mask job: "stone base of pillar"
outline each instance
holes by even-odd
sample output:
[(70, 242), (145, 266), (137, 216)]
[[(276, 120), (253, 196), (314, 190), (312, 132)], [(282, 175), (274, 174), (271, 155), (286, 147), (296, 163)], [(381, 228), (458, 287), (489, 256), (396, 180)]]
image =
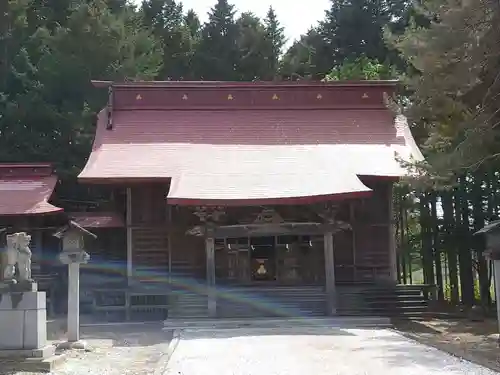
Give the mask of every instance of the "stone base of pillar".
[(46, 292), (27, 291), (23, 292), (9, 292), (0, 294), (0, 373), (20, 371), (50, 371), (63, 361), (65, 355), (57, 355), (54, 347), (47, 344)]
[(89, 352), (93, 350), (92, 349), (89, 344), (85, 341), (81, 340), (77, 341), (71, 342), (70, 341), (64, 342), (59, 344), (57, 347), (58, 350), (81, 350)]
[(45, 292), (9, 292), (0, 294), (0, 350), (34, 350), (42, 348), (47, 345), (47, 339), (46, 300), (46, 296)]

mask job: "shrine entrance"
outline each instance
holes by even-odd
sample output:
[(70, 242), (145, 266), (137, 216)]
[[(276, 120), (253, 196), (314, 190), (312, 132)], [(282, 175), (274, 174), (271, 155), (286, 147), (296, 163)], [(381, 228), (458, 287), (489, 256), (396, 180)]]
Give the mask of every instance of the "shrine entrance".
[(215, 240), (215, 267), (216, 285), (324, 285), (325, 277), (323, 236), (313, 236), (305, 235), (299, 236), (276, 235), (272, 236), (262, 236), (231, 238), (220, 238)]
[(250, 239), (250, 259), (251, 275), (252, 281), (277, 281), (276, 264), (276, 242), (274, 237), (257, 237)]

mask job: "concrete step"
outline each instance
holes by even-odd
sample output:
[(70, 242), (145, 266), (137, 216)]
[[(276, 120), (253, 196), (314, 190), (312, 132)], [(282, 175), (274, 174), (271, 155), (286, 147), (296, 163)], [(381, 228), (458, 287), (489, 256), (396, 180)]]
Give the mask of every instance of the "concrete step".
[(345, 328), (373, 328), (377, 327), (384, 328), (391, 326), (390, 319), (385, 317), (372, 317), (368, 316), (356, 317), (339, 317), (309, 318), (262, 318), (240, 319), (168, 319), (164, 321), (164, 325), (165, 329), (210, 329), (253, 328), (281, 328), (288, 327), (292, 328), (299, 327), (322, 327)]

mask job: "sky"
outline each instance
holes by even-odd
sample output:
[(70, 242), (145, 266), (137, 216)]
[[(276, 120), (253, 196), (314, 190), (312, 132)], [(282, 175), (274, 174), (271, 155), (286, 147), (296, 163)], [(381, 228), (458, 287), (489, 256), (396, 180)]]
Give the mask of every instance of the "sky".
[[(292, 42), (306, 32), (311, 26), (316, 24), (320, 20), (324, 18), (325, 11), (329, 8), (330, 0), (309, 0), (305, 2), (295, 0), (229, 0), (229, 4), (234, 4), (238, 13), (249, 11), (253, 12), (259, 17), (264, 18), (270, 5), (273, 6), (282, 25), (285, 29), (285, 33), (288, 40), (286, 46), (290, 46)], [(194, 9), (203, 23), (208, 19), (207, 14), (217, 1), (215, 0), (182, 0), (185, 12), (189, 9)]]

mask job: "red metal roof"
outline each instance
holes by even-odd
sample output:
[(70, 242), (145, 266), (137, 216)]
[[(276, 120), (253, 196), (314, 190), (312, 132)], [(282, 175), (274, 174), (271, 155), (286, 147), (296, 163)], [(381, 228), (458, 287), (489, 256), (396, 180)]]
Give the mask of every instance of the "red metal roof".
[[(245, 84), (244, 103), (234, 107), (235, 94), (227, 93), (229, 85), (222, 84), (201, 94), (187, 89), (176, 92), (163, 88), (164, 94), (155, 87), (155, 97), (147, 89), (133, 90), (127, 85), (125, 93), (117, 92), (114, 100), (115, 108), (109, 121), (106, 109), (100, 113), (93, 152), (79, 178), (83, 181), (100, 183), (104, 182), (160, 179), (171, 180), (171, 187), (168, 198), (171, 203), (185, 204), (278, 203), (288, 203), (330, 199), (348, 194), (364, 194), (371, 191), (358, 180), (359, 175), (397, 177), (407, 174), (396, 160), (395, 151), (404, 159), (422, 158), (403, 116), (396, 119), (382, 103), (382, 91), (369, 92), (373, 102), (355, 105), (357, 101), (363, 103), (366, 87), (350, 92), (352, 103), (345, 108), (339, 108), (330, 103), (316, 104), (329, 95), (339, 95), (340, 86), (331, 91), (319, 92), (315, 85), (290, 93), (285, 88), (275, 99), (269, 94), (278, 90), (271, 85), (268, 91)], [(193, 107), (180, 108), (163, 98), (183, 93), (186, 102), (193, 101)], [(211, 92), (214, 103), (211, 109), (203, 106), (204, 96)], [(251, 106), (259, 92), (264, 92), (261, 105)], [(275, 108), (263, 100), (279, 102)], [(141, 103), (132, 106), (133, 100)], [(303, 103), (294, 108), (293, 103)]]
[(120, 228), (125, 227), (125, 223), (123, 218), (118, 213), (112, 212), (72, 212), (67, 214), (70, 217), (79, 225), (84, 228)]
[(60, 212), (63, 209), (48, 203), (57, 182), (57, 177), (53, 175), (51, 166), (47, 164), (0, 164), (0, 215), (10, 215), (23, 216), (36, 215)]

